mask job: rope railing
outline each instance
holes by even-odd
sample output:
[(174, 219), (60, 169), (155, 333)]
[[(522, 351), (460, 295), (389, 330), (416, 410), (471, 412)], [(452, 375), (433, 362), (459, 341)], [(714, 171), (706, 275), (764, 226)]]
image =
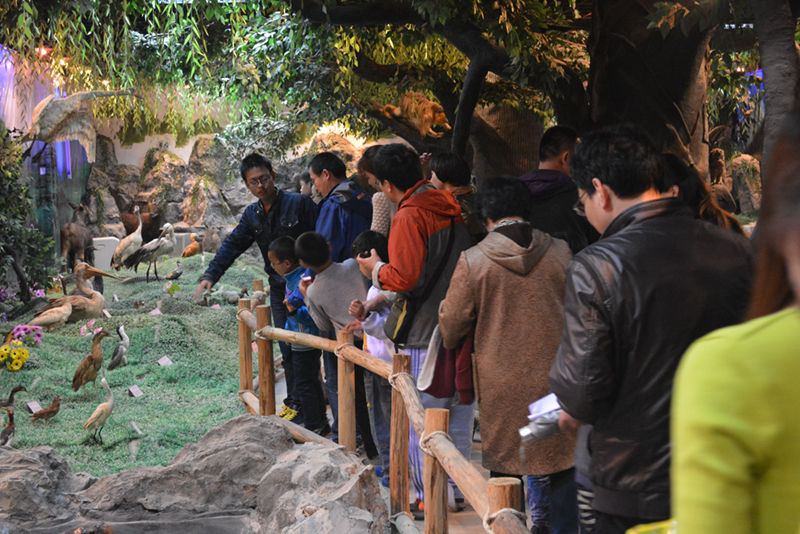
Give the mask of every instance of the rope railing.
[[(390, 364), (355, 347), (352, 332), (338, 331), (337, 341), (269, 326), (269, 305), (255, 306), (256, 316), (252, 312), (250, 299), (239, 300), (240, 396), (250, 413), (267, 416), (287, 426), (295, 439), (304, 442), (330, 443), (316, 434), (275, 416), (275, 394), (272, 344), (270, 340), (300, 344), (336, 354), (339, 358), (339, 443), (349, 451), (355, 451), (355, 375), (352, 365), (358, 365), (390, 381), (393, 388), (390, 457), (390, 509), (393, 517), (410, 511), (408, 485), (408, 453), (409, 423), (424, 441), (426, 456), (423, 478), (425, 487), (425, 533), (445, 534), (447, 530), (447, 475), (454, 481), (478, 515), (483, 519), (486, 531), (501, 534), (524, 534), (529, 532), (518, 511), (522, 509), (522, 490), (520, 480), (513, 478), (485, 480), (481, 474), (456, 448), (447, 432), (448, 410), (424, 409), (410, 371), (410, 357), (405, 354), (394, 354), (394, 363)], [(253, 390), (252, 341), (254, 334), (257, 340), (259, 364), (259, 389), (257, 398)], [(263, 283), (257, 279), (253, 289), (263, 291)]]

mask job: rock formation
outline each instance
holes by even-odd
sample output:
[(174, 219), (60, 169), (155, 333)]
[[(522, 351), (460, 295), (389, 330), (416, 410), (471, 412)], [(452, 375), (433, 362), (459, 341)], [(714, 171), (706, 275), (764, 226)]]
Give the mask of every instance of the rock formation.
[(125, 525), (129, 532), (132, 527), (175, 533), (192, 532), (236, 532), (257, 534), (346, 533), (388, 533), (386, 505), (380, 494), (380, 487), (372, 469), (337, 445), (294, 444), (286, 428), (270, 419), (251, 415), (241, 415), (210, 431), (195, 444), (186, 445), (167, 466), (140, 467), (98, 479), (82, 473), (72, 475), (64, 459), (51, 447), (40, 447), (23, 451), (0, 447), (0, 533), (9, 526), (19, 529), (45, 529), (62, 532), (88, 522), (104, 522), (113, 528)]
[(749, 155), (741, 154), (731, 160), (728, 166), (728, 172), (731, 178), (732, 194), (739, 204), (741, 213), (746, 214), (757, 212), (760, 208), (761, 194), (760, 164), (757, 159)]

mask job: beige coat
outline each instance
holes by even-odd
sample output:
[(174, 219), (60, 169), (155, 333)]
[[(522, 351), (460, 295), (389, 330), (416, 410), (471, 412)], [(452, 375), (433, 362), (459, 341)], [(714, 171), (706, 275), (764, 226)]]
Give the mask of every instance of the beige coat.
[(559, 433), (543, 441), (538, 440), (525, 448), (524, 463), (521, 467), (519, 428), (527, 424), (528, 405), (549, 393), (548, 375), (560, 343), (562, 326), (566, 268), (571, 256), (567, 243), (533, 229), (533, 242), (525, 249), (498, 232), (490, 232), (484, 240), (461, 254), (445, 299), (440, 306), (438, 321), (446, 348), (455, 348), (466, 335), (472, 325), (476, 326), (473, 360), (474, 387), (479, 406), (483, 467), (506, 474), (543, 475), (560, 472), (573, 466), (576, 432)]

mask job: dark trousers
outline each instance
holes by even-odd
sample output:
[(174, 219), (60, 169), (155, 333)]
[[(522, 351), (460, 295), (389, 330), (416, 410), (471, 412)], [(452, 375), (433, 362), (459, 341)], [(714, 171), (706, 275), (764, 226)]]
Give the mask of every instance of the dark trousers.
[[(535, 534), (573, 534), (578, 531), (577, 492), (574, 467), (570, 469), (548, 475), (528, 475), (527, 480), (527, 503), (530, 510), (533, 526), (531, 531)], [(520, 475), (508, 475), (491, 471), (489, 476), (494, 477), (510, 476), (521, 479)]]
[(607, 514), (594, 510), (596, 520), (595, 525), (595, 534), (623, 534), (629, 529), (638, 525), (656, 522), (669, 519), (668, 518), (656, 519), (652, 519), (634, 518)]
[(325, 399), (320, 377), (320, 359), (321, 353), (320, 349), (300, 350), (292, 349), (292, 358), (294, 373), (294, 385), (295, 403), (300, 405), (305, 428), (315, 430), (322, 428), (327, 422)]
[[(283, 402), (287, 406), (298, 405), (294, 396), (295, 378), (291, 348), (289, 344), (284, 342), (279, 342), (279, 346), (282, 357), (282, 365), (284, 369), (287, 391), (287, 395)], [(283, 302), (285, 295), (285, 287), (281, 286), (274, 286), (270, 283), (270, 304), (273, 320), (272, 326), (283, 329), (286, 323), (287, 311)]]

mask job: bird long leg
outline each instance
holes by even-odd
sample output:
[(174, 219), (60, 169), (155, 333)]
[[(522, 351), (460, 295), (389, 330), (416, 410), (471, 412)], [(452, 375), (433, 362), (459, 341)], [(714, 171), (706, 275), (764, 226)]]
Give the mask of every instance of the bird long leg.
[(102, 435), (102, 431), (104, 427), (100, 427), (98, 436), (99, 438), (99, 442), (102, 446), (103, 444)]
[(159, 278), (157, 272), (157, 261), (154, 261), (153, 264), (156, 281), (159, 281)]
[(149, 283), (149, 273), (151, 265), (151, 263), (148, 263), (148, 267), (146, 273), (146, 283)]

